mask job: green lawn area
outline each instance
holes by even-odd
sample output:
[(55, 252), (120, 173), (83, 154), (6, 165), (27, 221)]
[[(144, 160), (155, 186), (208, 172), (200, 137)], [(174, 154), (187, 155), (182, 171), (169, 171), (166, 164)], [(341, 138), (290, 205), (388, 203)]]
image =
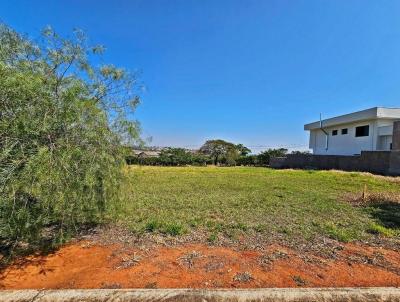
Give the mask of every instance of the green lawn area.
[(123, 204), (110, 210), (110, 217), (137, 232), (156, 232), (174, 235), (189, 233), (200, 229), (207, 232), (211, 241), (222, 235), (232, 238), (245, 234), (262, 234), (266, 236), (278, 236), (290, 239), (297, 238), (308, 240), (320, 236), (329, 237), (343, 241), (348, 241), (377, 236), (395, 237), (400, 235), (399, 224), (400, 220), (399, 205), (389, 205), (389, 208), (372, 206), (364, 207), (355, 207), (345, 201), (344, 194), (349, 193), (361, 194), (366, 184), (368, 192), (385, 192), (400, 193), (400, 183), (365, 174), (328, 171), (276, 170), (265, 168), (243, 167), (148, 167), (130, 166), (127, 170), (129, 180), (124, 189), (126, 195)]

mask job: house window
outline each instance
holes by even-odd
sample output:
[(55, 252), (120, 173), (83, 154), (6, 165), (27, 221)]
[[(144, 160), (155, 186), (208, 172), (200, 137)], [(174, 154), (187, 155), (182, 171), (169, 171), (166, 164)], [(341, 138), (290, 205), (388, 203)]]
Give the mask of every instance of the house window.
[(362, 137), (369, 136), (369, 125), (365, 125), (367, 126), (362, 126), (356, 127), (356, 132), (355, 136), (358, 137)]
[(338, 134), (338, 130), (333, 130), (332, 132), (332, 136), (336, 136)]
[(343, 128), (345, 129), (341, 129), (341, 134), (343, 135), (347, 135), (348, 133), (348, 128)]

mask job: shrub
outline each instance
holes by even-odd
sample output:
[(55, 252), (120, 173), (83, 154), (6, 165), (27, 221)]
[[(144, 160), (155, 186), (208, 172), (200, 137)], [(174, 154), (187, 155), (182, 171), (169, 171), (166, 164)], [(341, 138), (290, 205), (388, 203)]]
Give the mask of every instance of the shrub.
[(49, 28), (44, 30), (41, 44), (34, 43), (4, 25), (0, 25), (0, 211), (0, 245), (13, 248), (18, 242), (37, 243), (48, 230), (52, 230), (50, 238), (54, 242), (61, 242), (84, 224), (99, 222), (108, 203), (119, 198), (119, 183), (123, 176), (120, 168), (124, 163), (124, 150), (121, 146), (138, 140), (139, 130), (137, 122), (128, 120), (126, 115), (135, 109), (139, 99), (134, 93), (136, 79), (121, 69), (107, 65), (93, 68), (88, 58), (102, 52), (102, 47), (89, 47), (82, 32), (76, 31), (72, 39), (63, 39)]
[(248, 155), (246, 156), (241, 156), (236, 160), (236, 164), (240, 166), (256, 166), (258, 163), (258, 156), (256, 155)]
[(176, 236), (184, 234), (185, 231), (183, 226), (179, 224), (175, 223), (169, 223), (171, 224), (166, 224), (162, 230), (163, 233), (173, 236)]
[(145, 227), (145, 230), (149, 232), (154, 232), (161, 228), (161, 223), (160, 223), (156, 221), (151, 221), (147, 223)]
[(191, 164), (195, 166), (204, 166), (212, 163), (211, 159), (210, 159), (205, 156), (201, 154), (195, 154), (197, 153), (193, 154), (192, 155), (191, 160)]
[(164, 166), (181, 166), (191, 164), (192, 160), (192, 158), (191, 153), (182, 148), (168, 148), (161, 150), (160, 154), (158, 158), (159, 163)]
[(286, 155), (288, 150), (283, 148), (278, 148), (280, 149), (269, 149), (260, 153), (257, 157), (259, 165), (266, 166), (270, 164), (270, 158), (273, 157), (282, 157)]
[(140, 165), (163, 166), (184, 166), (188, 165), (199, 166), (204, 166), (212, 161), (211, 159), (201, 154), (193, 153), (182, 148), (166, 148), (161, 151), (159, 157), (142, 157), (134, 156), (130, 155), (126, 157), (126, 162), (131, 165), (135, 165), (136, 164)]
[(140, 165), (146, 165), (155, 166), (160, 165), (160, 161), (159, 161), (158, 157), (137, 157), (136, 162)]

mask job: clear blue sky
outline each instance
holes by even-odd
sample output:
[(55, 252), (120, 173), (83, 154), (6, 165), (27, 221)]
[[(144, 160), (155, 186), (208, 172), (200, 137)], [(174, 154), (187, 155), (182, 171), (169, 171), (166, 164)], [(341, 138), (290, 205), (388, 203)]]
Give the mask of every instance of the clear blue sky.
[(0, 0), (0, 19), (17, 30), (35, 37), (44, 26), (49, 25), (66, 35), (75, 27), (85, 30), (93, 42), (104, 44), (107, 48), (106, 61), (132, 69), (142, 70), (141, 78), (147, 88), (136, 116), (142, 123), (144, 136), (152, 136), (154, 145), (198, 146), (207, 138), (220, 138), (243, 143), (250, 146), (258, 145), (271, 146), (307, 146), (307, 135), (303, 130), (303, 124), (318, 119), (320, 111), (325, 117), (375, 106), (400, 107), (400, 1), (334, 0), (275, 1), (223, 0), (165, 0), (87, 1), (83, 0), (53, 1), (40, 1)]

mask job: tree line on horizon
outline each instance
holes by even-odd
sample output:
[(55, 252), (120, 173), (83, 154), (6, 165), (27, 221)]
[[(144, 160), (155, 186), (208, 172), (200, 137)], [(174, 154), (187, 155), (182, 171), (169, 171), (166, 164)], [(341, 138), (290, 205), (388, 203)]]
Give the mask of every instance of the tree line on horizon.
[[(242, 144), (236, 144), (220, 139), (208, 140), (201, 146), (199, 150), (189, 150), (184, 148), (168, 147), (161, 149), (158, 156), (151, 156), (141, 155), (129, 155), (127, 158), (127, 164), (149, 165), (160, 166), (185, 166), (189, 165), (198, 166), (212, 165), (225, 166), (269, 166), (271, 157), (283, 157), (288, 154), (288, 149), (284, 148), (271, 148), (256, 154), (251, 154), (251, 150)], [(291, 153), (306, 153), (308, 152), (294, 151)]]

